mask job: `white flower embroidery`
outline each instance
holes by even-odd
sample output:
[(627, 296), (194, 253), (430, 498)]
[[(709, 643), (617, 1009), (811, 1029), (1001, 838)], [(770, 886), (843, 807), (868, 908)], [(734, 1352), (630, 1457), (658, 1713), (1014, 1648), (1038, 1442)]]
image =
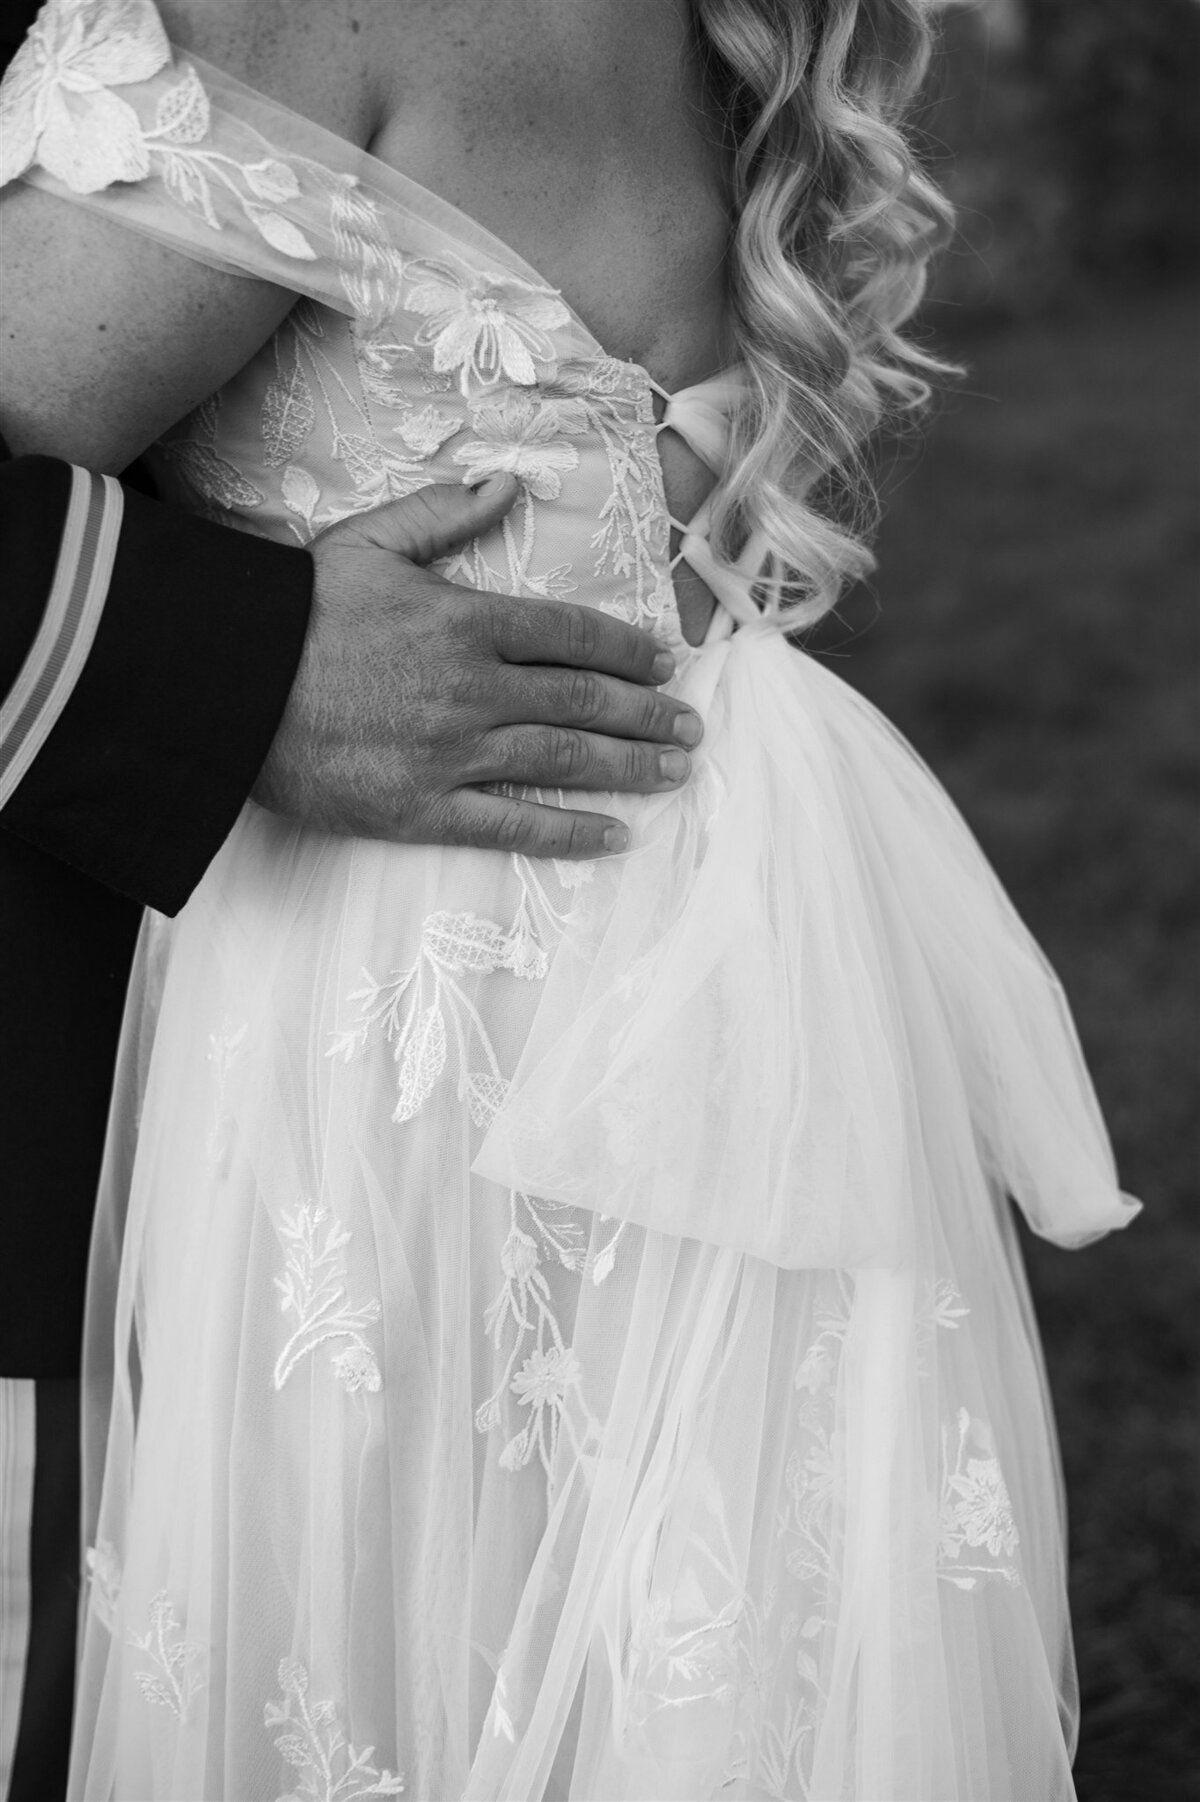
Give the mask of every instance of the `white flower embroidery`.
[[(380, 1027), (398, 1065), (398, 1097), (393, 1119), (401, 1124), (417, 1116), (446, 1070), (449, 1048), (447, 1020), (453, 1030), (460, 1063), (459, 1095), (466, 1099), (477, 1124), (484, 1124), (507, 1087), (479, 1012), (459, 977), (488, 975), (504, 968), (525, 981), (543, 978), (548, 966), (546, 954), (534, 935), (525, 909), (508, 932), (496, 923), (469, 913), (435, 912), (424, 921), (418, 956), (410, 967), (380, 982), (365, 970), (363, 984), (348, 997), (360, 1005), (355, 1023), (337, 1033), (327, 1055), (349, 1060), (365, 1046), (374, 1028)], [(478, 1056), (486, 1063), (483, 1071), (469, 1067)]]
[(461, 419), (431, 406), (426, 406), (402, 419), (393, 429), (411, 452), (422, 458), (432, 458), (445, 442), (464, 428)]
[(453, 453), (455, 462), (464, 465), (464, 481), (474, 484), (497, 472), (515, 474), (538, 500), (551, 500), (560, 496), (562, 474), (579, 466), (579, 453), (560, 433), (582, 431), (584, 426), (566, 408), (522, 394), (510, 392), (491, 402), (472, 407), (472, 424), (478, 435)]
[(204, 1686), (205, 1680), (201, 1668), (203, 1649), (199, 1644), (185, 1639), (168, 1594), (165, 1590), (157, 1593), (150, 1602), (148, 1631), (140, 1635), (130, 1632), (128, 1642), (131, 1647), (148, 1655), (154, 1668), (133, 1673), (144, 1700), (153, 1705), (164, 1707), (179, 1720), (185, 1719), (191, 1700)]
[(373, 1393), (381, 1388), (381, 1376), (373, 1353), (367, 1348), (355, 1345), (333, 1355), (332, 1366), (344, 1388), (350, 1393), (364, 1388)]
[[(246, 164), (216, 150), (200, 148), (211, 127), (208, 96), (194, 68), (185, 65), (177, 82), (159, 94), (152, 125), (145, 126), (133, 104), (109, 91), (112, 86), (146, 82), (171, 63), (170, 46), (151, 0), (50, 0), (18, 54), (0, 93), (0, 180), (13, 180), (35, 161), (75, 192), (92, 193), (119, 181), (136, 183), (148, 177), (157, 161), (165, 188), (181, 206), (199, 213), (214, 232), (224, 229), (213, 199), (217, 190), (226, 189), (263, 242), (290, 259), (313, 261), (318, 256), (307, 236), (277, 207), (302, 197), (296, 166), (271, 155)], [(345, 181), (302, 160), (321, 192), (344, 190)]]
[(148, 0), (49, 0), (13, 60), (0, 99), (0, 186), (14, 179), (36, 161), (74, 192), (92, 193), (116, 181), (139, 181), (148, 174), (151, 162), (137, 114), (127, 102), (108, 92), (109, 87), (148, 80), (170, 61), (170, 47), (156, 7)]
[(511, 1388), (523, 1406), (560, 1408), (569, 1389), (579, 1383), (581, 1372), (575, 1353), (568, 1347), (555, 1347), (545, 1351), (536, 1350), (525, 1360), (520, 1370), (512, 1377)]
[(581, 1387), (582, 1371), (573, 1349), (560, 1342), (544, 1348), (536, 1348), (513, 1376), (509, 1386), (521, 1406), (530, 1409), (530, 1417), (526, 1426), (506, 1443), (499, 1456), (500, 1468), (511, 1471), (524, 1467), (537, 1449), (547, 1477), (552, 1473), (557, 1446), (559, 1430), (568, 1396)]
[[(599, 1426), (584, 1402), (581, 1367), (573, 1349), (565, 1343), (555, 1312), (550, 1284), (543, 1268), (538, 1238), (556, 1263), (599, 1284), (610, 1274), (625, 1223), (617, 1222), (598, 1246), (590, 1252), (576, 1211), (562, 1204), (512, 1191), (509, 1198), (511, 1224), (499, 1258), (504, 1282), (485, 1313), (484, 1326), (498, 1352), (510, 1330), (510, 1345), (496, 1387), (475, 1413), (476, 1430), (491, 1433), (503, 1420), (502, 1399), (507, 1389), (529, 1413), (525, 1426), (507, 1440), (498, 1457), (501, 1469), (519, 1471), (537, 1454), (550, 1488), (560, 1432), (565, 1425), (577, 1454), (599, 1434)], [(536, 1238), (518, 1224), (518, 1210), (538, 1234)], [(601, 1230), (592, 1218), (591, 1230)]]
[[(1015, 1568), (997, 1563), (986, 1565), (961, 1563), (963, 1547), (987, 1552), (993, 1560), (1012, 1557), (1020, 1544), (1011, 1504), (988, 1423), (972, 1417), (966, 1408), (960, 1408), (957, 1417), (957, 1442), (952, 1462), (946, 1447), (941, 1509), (939, 1554), (944, 1563), (952, 1563), (954, 1568), (943, 1573), (960, 1588), (972, 1589), (978, 1576), (999, 1576), (1014, 1586), (1020, 1581)], [(970, 1446), (983, 1455), (972, 1457), (966, 1455)]]
[(346, 1392), (379, 1391), (382, 1379), (375, 1355), (364, 1335), (364, 1329), (380, 1317), (381, 1305), (377, 1298), (352, 1306), (345, 1283), (347, 1271), (344, 1249), (351, 1237), (341, 1221), (307, 1202), (291, 1213), (281, 1212), (278, 1230), (287, 1248), (284, 1276), (274, 1278), (282, 1312), (295, 1314), (298, 1323), (279, 1354), (274, 1371), (274, 1388), (281, 1390), (300, 1361), (325, 1341), (340, 1340), (349, 1342), (330, 1357), (333, 1370)]
[(360, 1750), (348, 1742), (339, 1722), (333, 1699), (309, 1700), (309, 1675), (305, 1666), (294, 1658), (284, 1658), (277, 1669), (283, 1704), (268, 1702), (263, 1710), (266, 1729), (282, 1728), (273, 1741), (284, 1760), (298, 1775), (299, 1791), (279, 1798), (279, 1802), (299, 1802), (300, 1796), (311, 1802), (356, 1802), (368, 1796), (395, 1796), (403, 1793), (405, 1786), (402, 1775), (375, 1766), (373, 1745)]
[(430, 260), (408, 264), (404, 307), (426, 318), (414, 337), (416, 345), (432, 350), (435, 372), (457, 372), (464, 394), (472, 383), (488, 387), (502, 380), (530, 386), (555, 366), (555, 350), (548, 333), (569, 324), (570, 312), (553, 290), (535, 288), (517, 278), (454, 270), (448, 262)]

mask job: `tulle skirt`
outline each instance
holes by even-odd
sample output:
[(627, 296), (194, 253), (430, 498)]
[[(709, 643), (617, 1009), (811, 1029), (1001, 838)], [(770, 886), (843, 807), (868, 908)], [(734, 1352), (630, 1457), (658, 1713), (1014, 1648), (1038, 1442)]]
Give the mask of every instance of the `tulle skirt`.
[(686, 793), (620, 803), (634, 830), (628, 855), (594, 867), (329, 839), (249, 808), (179, 919), (147, 918), (127, 1020), (93, 1260), (86, 1376), (89, 1577), (71, 1794), (91, 1798), (619, 1798), (1000, 1799), (1068, 1799), (1076, 1699), (1065, 1592), (1062, 1493), (1045, 1382), (1008, 1197), (1046, 1237), (1078, 1244), (1130, 1219), (1060, 991), (947, 798), (900, 738), (837, 678), (763, 629), (708, 642), (676, 682), (708, 722)]

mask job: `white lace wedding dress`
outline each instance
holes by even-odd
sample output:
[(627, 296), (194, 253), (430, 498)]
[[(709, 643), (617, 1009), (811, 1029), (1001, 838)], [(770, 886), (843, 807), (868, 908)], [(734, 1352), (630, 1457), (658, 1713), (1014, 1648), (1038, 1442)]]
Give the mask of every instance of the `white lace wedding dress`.
[[(724, 604), (702, 649), (679, 637), (651, 379), (609, 354), (521, 257), (425, 189), (200, 63), (172, 56), (148, 0), (53, 5), (4, 89), (7, 169), (213, 264), (272, 279), (300, 296), (288, 320), (246, 369), (157, 448), (169, 491), (218, 519), (291, 542), (425, 484), (516, 471), (523, 496), (505, 523), (445, 566), (465, 585), (595, 606), (663, 633), (708, 732), (684, 793), (614, 803), (633, 828), (629, 854), (594, 867), (324, 838), (249, 806), (184, 912), (145, 922), (125, 1034), (94, 1256), (88, 1350), (90, 1568), (71, 1794), (89, 1798), (649, 1798), (1067, 1799), (1076, 1697), (1065, 1599), (1062, 1501), (1049, 1405), (1007, 1197), (1049, 1238), (1074, 1245), (1129, 1220), (1061, 992), (940, 787), (875, 710), (758, 619), (745, 573), (713, 567), (700, 517), (683, 543)], [(739, 384), (736, 371), (670, 399), (664, 416), (719, 473)]]

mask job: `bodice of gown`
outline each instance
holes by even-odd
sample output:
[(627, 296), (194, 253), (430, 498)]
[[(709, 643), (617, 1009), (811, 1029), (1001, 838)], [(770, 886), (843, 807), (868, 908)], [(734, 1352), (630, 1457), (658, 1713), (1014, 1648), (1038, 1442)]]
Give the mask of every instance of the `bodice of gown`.
[[(451, 578), (474, 588), (590, 605), (654, 629), (678, 648), (677, 692), (707, 716), (694, 778), (679, 794), (613, 801), (635, 824), (631, 856), (558, 876), (558, 921), (531, 1029), (473, 1168), (492, 1181), (794, 1266), (892, 1264), (903, 1257), (931, 1181), (927, 1147), (954, 1116), (963, 1143), (1047, 1236), (1075, 1243), (1129, 1219), (1062, 993), (947, 798), (884, 720), (811, 657), (794, 654), (754, 604), (764, 545), (753, 531), (735, 568), (717, 562), (706, 538), (711, 498), (690, 523), (670, 520), (654, 438), (667, 425), (720, 477), (743, 387), (736, 369), (657, 403), (648, 371), (608, 355), (567, 303), (511, 248), (427, 189), (197, 59), (174, 55), (151, 0), (51, 0), (4, 81), (0, 180), (19, 175), (213, 266), (275, 283), (299, 297), (283, 325), (240, 373), (167, 436), (154, 453), (170, 490), (231, 525), (303, 543), (335, 522), (432, 483), (515, 473), (521, 497), (502, 523), (444, 564)], [(517, 939), (489, 921), (498, 866), (484, 855), (438, 890), (431, 929), (441, 967), (480, 969), (477, 913), (513, 968)], [(682, 644), (671, 579), (671, 525), (686, 557), (723, 604), (702, 649)], [(520, 913), (534, 873), (514, 875)]]
[(741, 382), (733, 371), (672, 397), (656, 422), (653, 382), (644, 367), (609, 356), (570, 307), (519, 255), (468, 217), (395, 170), (202, 63), (173, 55), (153, 8), (134, 4), (126, 33), (89, 36), (75, 6), (47, 8), (40, 59), (5, 91), (6, 180), (35, 149), (40, 160), (26, 175), (212, 265), (277, 282), (302, 296), (284, 323), (242, 371), (166, 436), (152, 454), (164, 493), (225, 523), (303, 544), (334, 523), (435, 482), (476, 483), (501, 470), (520, 478), (520, 499), (507, 521), (443, 566), (450, 578), (476, 588), (587, 604), (653, 629), (682, 648), (670, 574), (670, 522), (655, 434), (669, 424), (718, 475)]

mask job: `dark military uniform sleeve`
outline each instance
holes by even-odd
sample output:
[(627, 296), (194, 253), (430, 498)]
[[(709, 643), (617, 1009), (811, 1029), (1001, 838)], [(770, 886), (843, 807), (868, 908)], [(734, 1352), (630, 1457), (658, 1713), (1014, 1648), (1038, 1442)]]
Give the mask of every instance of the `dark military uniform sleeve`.
[[(5, 1278), (0, 1306), (0, 1376), (69, 1376), (78, 1370), (84, 1273), (118, 1032), (142, 904), (174, 913), (200, 878), (246, 799), (280, 719), (302, 648), (311, 598), (310, 556), (193, 518), (127, 489), (103, 602), (85, 659), (53, 724), (0, 814), (0, 1020), (6, 1067), (0, 1090), (0, 1135), (4, 1167)], [(9, 695), (27, 667), (55, 581), (74, 472), (66, 464), (38, 456), (0, 463), (0, 548), (5, 576), (0, 618), (0, 700)]]
[[(311, 595), (312, 564), (308, 554), (199, 520), (126, 489), (119, 538), (96, 635), (64, 709), (0, 816), (4, 831), (124, 895), (168, 913), (177, 912), (223, 840), (255, 780), (280, 719), (302, 649)], [(7, 573), (0, 629), (0, 693), (10, 690), (32, 642), (53, 577), (70, 473), (67, 466), (42, 457), (0, 464), (0, 536)]]

